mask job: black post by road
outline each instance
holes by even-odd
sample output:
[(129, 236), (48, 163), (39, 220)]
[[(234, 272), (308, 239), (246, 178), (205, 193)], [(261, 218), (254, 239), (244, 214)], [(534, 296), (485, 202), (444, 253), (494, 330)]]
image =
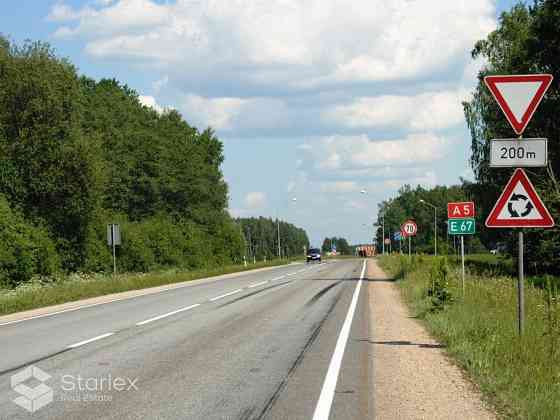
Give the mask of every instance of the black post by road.
[(523, 230), (519, 228), (518, 237), (518, 329), (520, 337), (523, 333), (524, 327), (524, 263), (523, 259), (524, 247), (524, 237)]

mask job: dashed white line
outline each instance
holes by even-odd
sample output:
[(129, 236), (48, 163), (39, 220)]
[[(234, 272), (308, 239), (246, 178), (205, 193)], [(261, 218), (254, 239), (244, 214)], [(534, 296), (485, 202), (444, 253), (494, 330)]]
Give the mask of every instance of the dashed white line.
[(114, 332), (110, 332), (93, 338), (76, 343), (73, 344), (68, 346), (69, 349), (74, 349), (81, 346), (88, 344), (92, 342), (106, 338), (115, 334)]
[(197, 307), (201, 305), (202, 304), (195, 304), (187, 307), (181, 308), (177, 310), (164, 314), (155, 317), (136, 323), (136, 326), (140, 326), (159, 320), (176, 314), (190, 310)]
[(254, 288), (268, 283), (268, 281), (264, 281), (248, 286), (248, 288)]
[(333, 355), (331, 359), (319, 399), (314, 412), (313, 420), (328, 420), (334, 396), (339, 373), (346, 346), (350, 332), (353, 318), (355, 312), (363, 278), (365, 273), (366, 265), (366, 260), (364, 260), (360, 278), (356, 286), (347, 314), (337, 341)]
[(242, 289), (237, 289), (237, 290), (221, 295), (210, 299), (211, 302), (213, 302), (218, 300), (232, 295), (238, 293), (242, 291)]
[(282, 279), (286, 277), (285, 275), (281, 275), (283, 276), (277, 277), (271, 280), (272, 281), (277, 281)]

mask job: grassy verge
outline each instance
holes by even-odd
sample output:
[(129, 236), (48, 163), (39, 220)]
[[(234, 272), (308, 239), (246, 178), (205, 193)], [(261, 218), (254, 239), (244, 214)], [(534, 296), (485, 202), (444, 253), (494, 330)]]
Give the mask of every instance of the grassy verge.
[(226, 266), (213, 269), (181, 272), (174, 270), (158, 273), (122, 274), (115, 276), (103, 274), (78, 274), (70, 275), (48, 284), (28, 284), (13, 290), (0, 291), (0, 315), (5, 315), (17, 312), (64, 303), (121, 292), (165, 285), (232, 273), (267, 267), (284, 265), (295, 260), (273, 260), (265, 263), (250, 264), (246, 267), (239, 265)]
[(448, 352), (479, 386), (485, 396), (504, 418), (533, 419), (557, 419), (560, 415), (560, 303), (558, 292), (552, 288), (537, 288), (530, 284), (526, 284), (526, 314), (525, 335), (520, 338), (517, 333), (516, 296), (515, 280), (507, 276), (469, 275), (466, 284), (466, 292), (463, 297), (459, 276), (455, 267), (447, 264), (444, 258), (416, 257), (410, 263), (406, 257), (388, 256), (380, 258), (381, 264), (385, 271), (398, 278), (403, 296), (414, 314), (424, 322), (435, 337), (445, 344)]

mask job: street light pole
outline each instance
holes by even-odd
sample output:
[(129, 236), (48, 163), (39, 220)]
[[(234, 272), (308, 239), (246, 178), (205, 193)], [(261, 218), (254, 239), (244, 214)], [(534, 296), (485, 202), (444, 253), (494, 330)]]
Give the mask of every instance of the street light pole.
[(382, 231), (382, 255), (385, 255), (385, 226), (384, 228), (385, 221), (385, 217), (383, 214)]
[(433, 205), (434, 204), (429, 203), (422, 199), (418, 200), (424, 204), (431, 206), (434, 210), (434, 256), (437, 256), (437, 206)]

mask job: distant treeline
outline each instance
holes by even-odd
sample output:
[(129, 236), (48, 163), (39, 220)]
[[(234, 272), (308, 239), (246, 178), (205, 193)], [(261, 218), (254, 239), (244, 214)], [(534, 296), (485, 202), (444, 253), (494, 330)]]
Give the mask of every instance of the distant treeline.
[(280, 248), (281, 256), (286, 257), (299, 256), (304, 254), (304, 248), (309, 249), (309, 240), (306, 231), (291, 224), (284, 222), (262, 217), (257, 218), (241, 218), (236, 220), (241, 227), (246, 241), (246, 254), (248, 259), (253, 259), (253, 257), (259, 260), (274, 258), (278, 256), (278, 228), (280, 235)]
[[(34, 275), (48, 275), (60, 271), (110, 271), (111, 254), (106, 242), (106, 224), (120, 223), (123, 242), (117, 251), (119, 269), (123, 271), (145, 271), (168, 267), (199, 268), (241, 262), (246, 247), (242, 231), (227, 212), (228, 190), (220, 167), (224, 159), (222, 144), (210, 129), (201, 132), (184, 121), (178, 112), (171, 110), (160, 113), (141, 104), (136, 92), (114, 80), (96, 81), (78, 74), (76, 68), (65, 59), (58, 58), (47, 44), (29, 42), (19, 47), (0, 37), (0, 285), (13, 286), (29, 279)], [(291, 255), (306, 239), (293, 240), (290, 235), (285, 242)], [(273, 246), (269, 243), (267, 250), (273, 256)]]
[[(433, 253), (435, 237), (434, 230), (434, 209), (430, 205), (437, 206), (437, 246), (439, 254), (454, 254), (458, 243), (453, 237), (447, 235), (447, 203), (452, 202), (470, 201), (472, 197), (464, 186), (438, 186), (430, 189), (426, 189), (419, 186), (415, 188), (405, 184), (399, 191), (396, 197), (386, 200), (379, 205), (376, 235), (377, 250), (381, 253), (383, 240), (383, 214), (384, 218), (385, 239), (389, 239), (390, 243), (385, 246), (386, 252), (406, 249), (408, 242), (399, 243), (395, 238), (394, 234), (400, 232), (400, 228), (404, 221), (411, 219), (415, 221), (418, 227), (417, 235), (412, 239), (412, 246), (413, 252)], [(476, 236), (467, 237), (466, 245), (469, 252), (482, 252), (487, 250), (480, 241), (480, 232)], [(479, 213), (476, 218), (477, 232), (483, 230), (484, 220)], [(424, 200), (427, 204), (420, 202)]]
[(339, 254), (346, 255), (350, 255), (353, 253), (353, 249), (345, 238), (339, 238), (335, 237), (329, 238), (328, 237), (324, 239), (321, 249), (321, 251), (324, 253), (330, 252), (334, 250)]

